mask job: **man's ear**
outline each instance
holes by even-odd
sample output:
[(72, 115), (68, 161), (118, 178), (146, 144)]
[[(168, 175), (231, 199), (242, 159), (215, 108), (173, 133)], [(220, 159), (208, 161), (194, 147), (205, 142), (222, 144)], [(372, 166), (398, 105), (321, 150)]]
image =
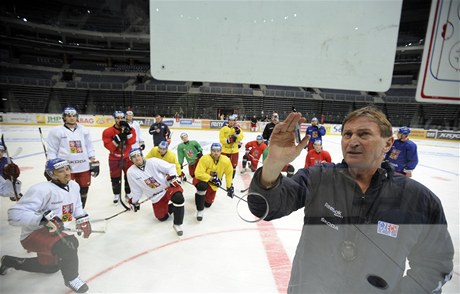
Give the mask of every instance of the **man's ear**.
[(386, 144), (383, 150), (385, 154), (386, 153), (387, 153), (390, 149), (392, 146), (394, 142), (394, 137), (392, 136), (390, 137), (386, 140)]

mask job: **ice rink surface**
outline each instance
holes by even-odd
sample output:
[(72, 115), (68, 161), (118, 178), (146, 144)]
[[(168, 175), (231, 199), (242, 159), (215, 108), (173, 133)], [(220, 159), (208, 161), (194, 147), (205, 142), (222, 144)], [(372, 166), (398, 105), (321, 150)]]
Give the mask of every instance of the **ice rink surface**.
[[(186, 202), (183, 228), (184, 234), (180, 239), (172, 228), (172, 218), (162, 223), (154, 218), (150, 202), (142, 203), (139, 213), (128, 211), (108, 220), (93, 223), (93, 230), (105, 230), (105, 233), (94, 233), (87, 239), (79, 238), (80, 277), (87, 282), (92, 293), (286, 293), (291, 265), (303, 223), (303, 209), (284, 218), (270, 222), (249, 223), (242, 220), (237, 213), (246, 216), (243, 202), (237, 207), (238, 199), (226, 197), (226, 192), (219, 189), (213, 206), (205, 210), (203, 222), (197, 222), (194, 200), (195, 188), (187, 183), (183, 183)], [(456, 251), (453, 278), (443, 289), (443, 293), (460, 293), (460, 263), (459, 254), (460, 210), (459, 202), (460, 144), (452, 142), (419, 140), (414, 140), (418, 146), (419, 163), (413, 175), (414, 179), (431, 189), (442, 201)], [(20, 166), (23, 194), (31, 185), (44, 181), (43, 173), (45, 157), (37, 126), (2, 126), (1, 130), (11, 153), (21, 146), (24, 150), (13, 160)], [(103, 128), (90, 128), (97, 158), (101, 161), (101, 174), (93, 179), (85, 209), (93, 220), (104, 219), (124, 210), (121, 205), (114, 206), (108, 167), (108, 152), (103, 146), (101, 139)], [(47, 275), (11, 270), (4, 276), (0, 276), (0, 293), (68, 293), (60, 273)], [(34, 256), (23, 249), (19, 242), (20, 228), (7, 225), (7, 210), (15, 203), (6, 198), (0, 196), (0, 254), (28, 257)], [(208, 153), (211, 144), (218, 141), (218, 130), (187, 130), (190, 140), (197, 140)], [(330, 152), (334, 163), (342, 160), (339, 136), (326, 135), (323, 139), (324, 149)], [(234, 181), (236, 195), (245, 197), (240, 191), (248, 187), (253, 173), (240, 174), (242, 157), (245, 148), (240, 148), (240, 161)], [(180, 140), (179, 135), (183, 130), (172, 129), (173, 134), (170, 148), (175, 152)], [(141, 130), (148, 151), (153, 146), (152, 139), (146, 128)], [(306, 153), (305, 149), (293, 163), (296, 169), (303, 167)], [(259, 132), (245, 132), (244, 143), (254, 139)], [(45, 140), (51, 127), (42, 127)], [(189, 171), (184, 167), (187, 176)]]

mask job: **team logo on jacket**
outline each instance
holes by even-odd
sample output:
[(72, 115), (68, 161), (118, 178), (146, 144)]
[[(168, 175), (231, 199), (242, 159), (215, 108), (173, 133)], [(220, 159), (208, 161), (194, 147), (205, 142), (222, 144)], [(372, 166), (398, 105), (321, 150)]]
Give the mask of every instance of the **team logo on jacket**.
[(73, 140), (69, 141), (69, 149), (71, 154), (81, 153), (83, 152), (83, 148), (81, 142), (82, 141), (76, 140)]
[(194, 156), (194, 152), (191, 150), (186, 150), (186, 157), (188, 158), (192, 158)]
[(382, 221), (378, 221), (377, 233), (395, 238), (397, 237), (399, 228), (399, 225), (397, 225), (389, 223)]
[(393, 148), (389, 157), (394, 160), (397, 160), (401, 151), (397, 149)]
[(146, 185), (153, 189), (154, 189), (160, 186), (160, 182), (159, 184), (153, 177), (150, 177), (144, 180), (144, 181)]

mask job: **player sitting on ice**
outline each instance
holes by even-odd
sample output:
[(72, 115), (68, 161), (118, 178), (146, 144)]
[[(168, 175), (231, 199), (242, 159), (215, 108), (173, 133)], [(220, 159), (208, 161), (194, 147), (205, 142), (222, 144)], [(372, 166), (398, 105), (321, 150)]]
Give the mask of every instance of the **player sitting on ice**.
[(80, 279), (78, 267), (79, 261), (77, 251), (79, 243), (75, 235), (68, 235), (64, 232), (65, 226), (75, 219), (77, 232), (83, 233), (83, 238), (88, 238), (92, 232), (88, 214), (83, 210), (80, 195), (80, 186), (76, 182), (71, 180), (71, 169), (68, 161), (60, 158), (56, 158), (46, 161), (46, 173), (51, 177), (51, 181), (37, 184), (31, 187), (18, 202), (8, 210), (8, 220), (10, 225), (22, 227), (20, 239), (22, 247), (29, 252), (36, 252), (38, 257), (28, 258), (22, 258), (5, 255), (1, 258), (0, 274), (4, 275), (9, 268), (31, 272), (44, 273), (54, 273), (60, 270), (64, 279), (65, 285), (77, 293), (85, 293), (89, 289), (86, 283)]
[(131, 188), (129, 203), (133, 211), (136, 212), (140, 209), (140, 205), (139, 201), (143, 194), (151, 200), (154, 214), (157, 219), (161, 221), (167, 220), (170, 214), (174, 214), (173, 227), (179, 237), (184, 234), (181, 227), (184, 217), (184, 206), (185, 202), (183, 194), (183, 190), (176, 172), (176, 166), (164, 160), (157, 158), (144, 159), (141, 149), (135, 148), (130, 151), (129, 157), (133, 164), (128, 170), (127, 175), (128, 181)]

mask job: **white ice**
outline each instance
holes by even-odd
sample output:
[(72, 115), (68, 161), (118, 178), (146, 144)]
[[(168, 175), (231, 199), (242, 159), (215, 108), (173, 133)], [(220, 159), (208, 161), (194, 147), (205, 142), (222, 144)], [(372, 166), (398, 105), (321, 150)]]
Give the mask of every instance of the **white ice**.
[[(150, 202), (143, 203), (140, 211), (136, 213), (129, 211), (105, 222), (93, 222), (93, 230), (107, 229), (105, 233), (94, 233), (87, 239), (79, 238), (80, 277), (87, 281), (92, 293), (285, 293), (289, 276), (290, 266), (299, 238), (303, 220), (303, 211), (299, 211), (279, 220), (268, 222), (247, 223), (238, 216), (237, 209), (238, 198), (230, 199), (223, 190), (219, 190), (212, 208), (206, 209), (203, 221), (197, 223), (194, 199), (195, 188), (186, 183), (183, 185), (186, 207), (183, 229), (185, 234), (180, 238), (173, 231), (171, 218), (163, 223), (154, 218)], [(460, 293), (460, 263), (458, 254), (460, 225), (459, 214), (459, 143), (422, 140), (413, 140), (417, 143), (420, 162), (414, 173), (414, 179), (429, 187), (442, 201), (456, 250), (453, 279), (443, 288), (443, 293)], [(44, 181), (43, 173), (45, 158), (37, 126), (0, 126), (9, 149), (13, 151), (22, 146), (24, 151), (13, 160), (20, 166), (24, 192), (33, 184)], [(101, 173), (97, 178), (93, 178), (88, 197), (86, 209), (92, 220), (103, 219), (123, 210), (122, 205), (114, 206), (108, 169), (108, 153), (101, 141), (102, 128), (89, 128), (96, 148), (96, 156), (101, 162)], [(68, 292), (59, 273), (48, 275), (11, 270), (4, 276), (0, 276), (0, 293), (63, 293)], [(7, 211), (14, 203), (7, 198), (0, 197), (0, 255), (31, 257), (35, 255), (24, 250), (19, 242), (20, 228), (7, 225)], [(190, 139), (199, 141), (208, 153), (211, 142), (218, 142), (218, 130), (187, 130)], [(323, 139), (324, 148), (330, 152), (335, 163), (342, 160), (339, 136), (326, 135)], [(240, 174), (241, 162), (234, 180), (235, 194), (245, 196), (240, 191), (248, 187), (252, 173)], [(173, 130), (171, 149), (175, 149), (180, 142), (179, 135), (183, 130)], [(303, 168), (306, 150), (293, 162), (296, 169)], [(153, 144), (147, 129), (141, 129), (149, 151)], [(255, 139), (257, 133), (245, 132), (244, 142)], [(45, 139), (50, 127), (42, 127)], [(244, 151), (240, 148), (240, 163)]]

